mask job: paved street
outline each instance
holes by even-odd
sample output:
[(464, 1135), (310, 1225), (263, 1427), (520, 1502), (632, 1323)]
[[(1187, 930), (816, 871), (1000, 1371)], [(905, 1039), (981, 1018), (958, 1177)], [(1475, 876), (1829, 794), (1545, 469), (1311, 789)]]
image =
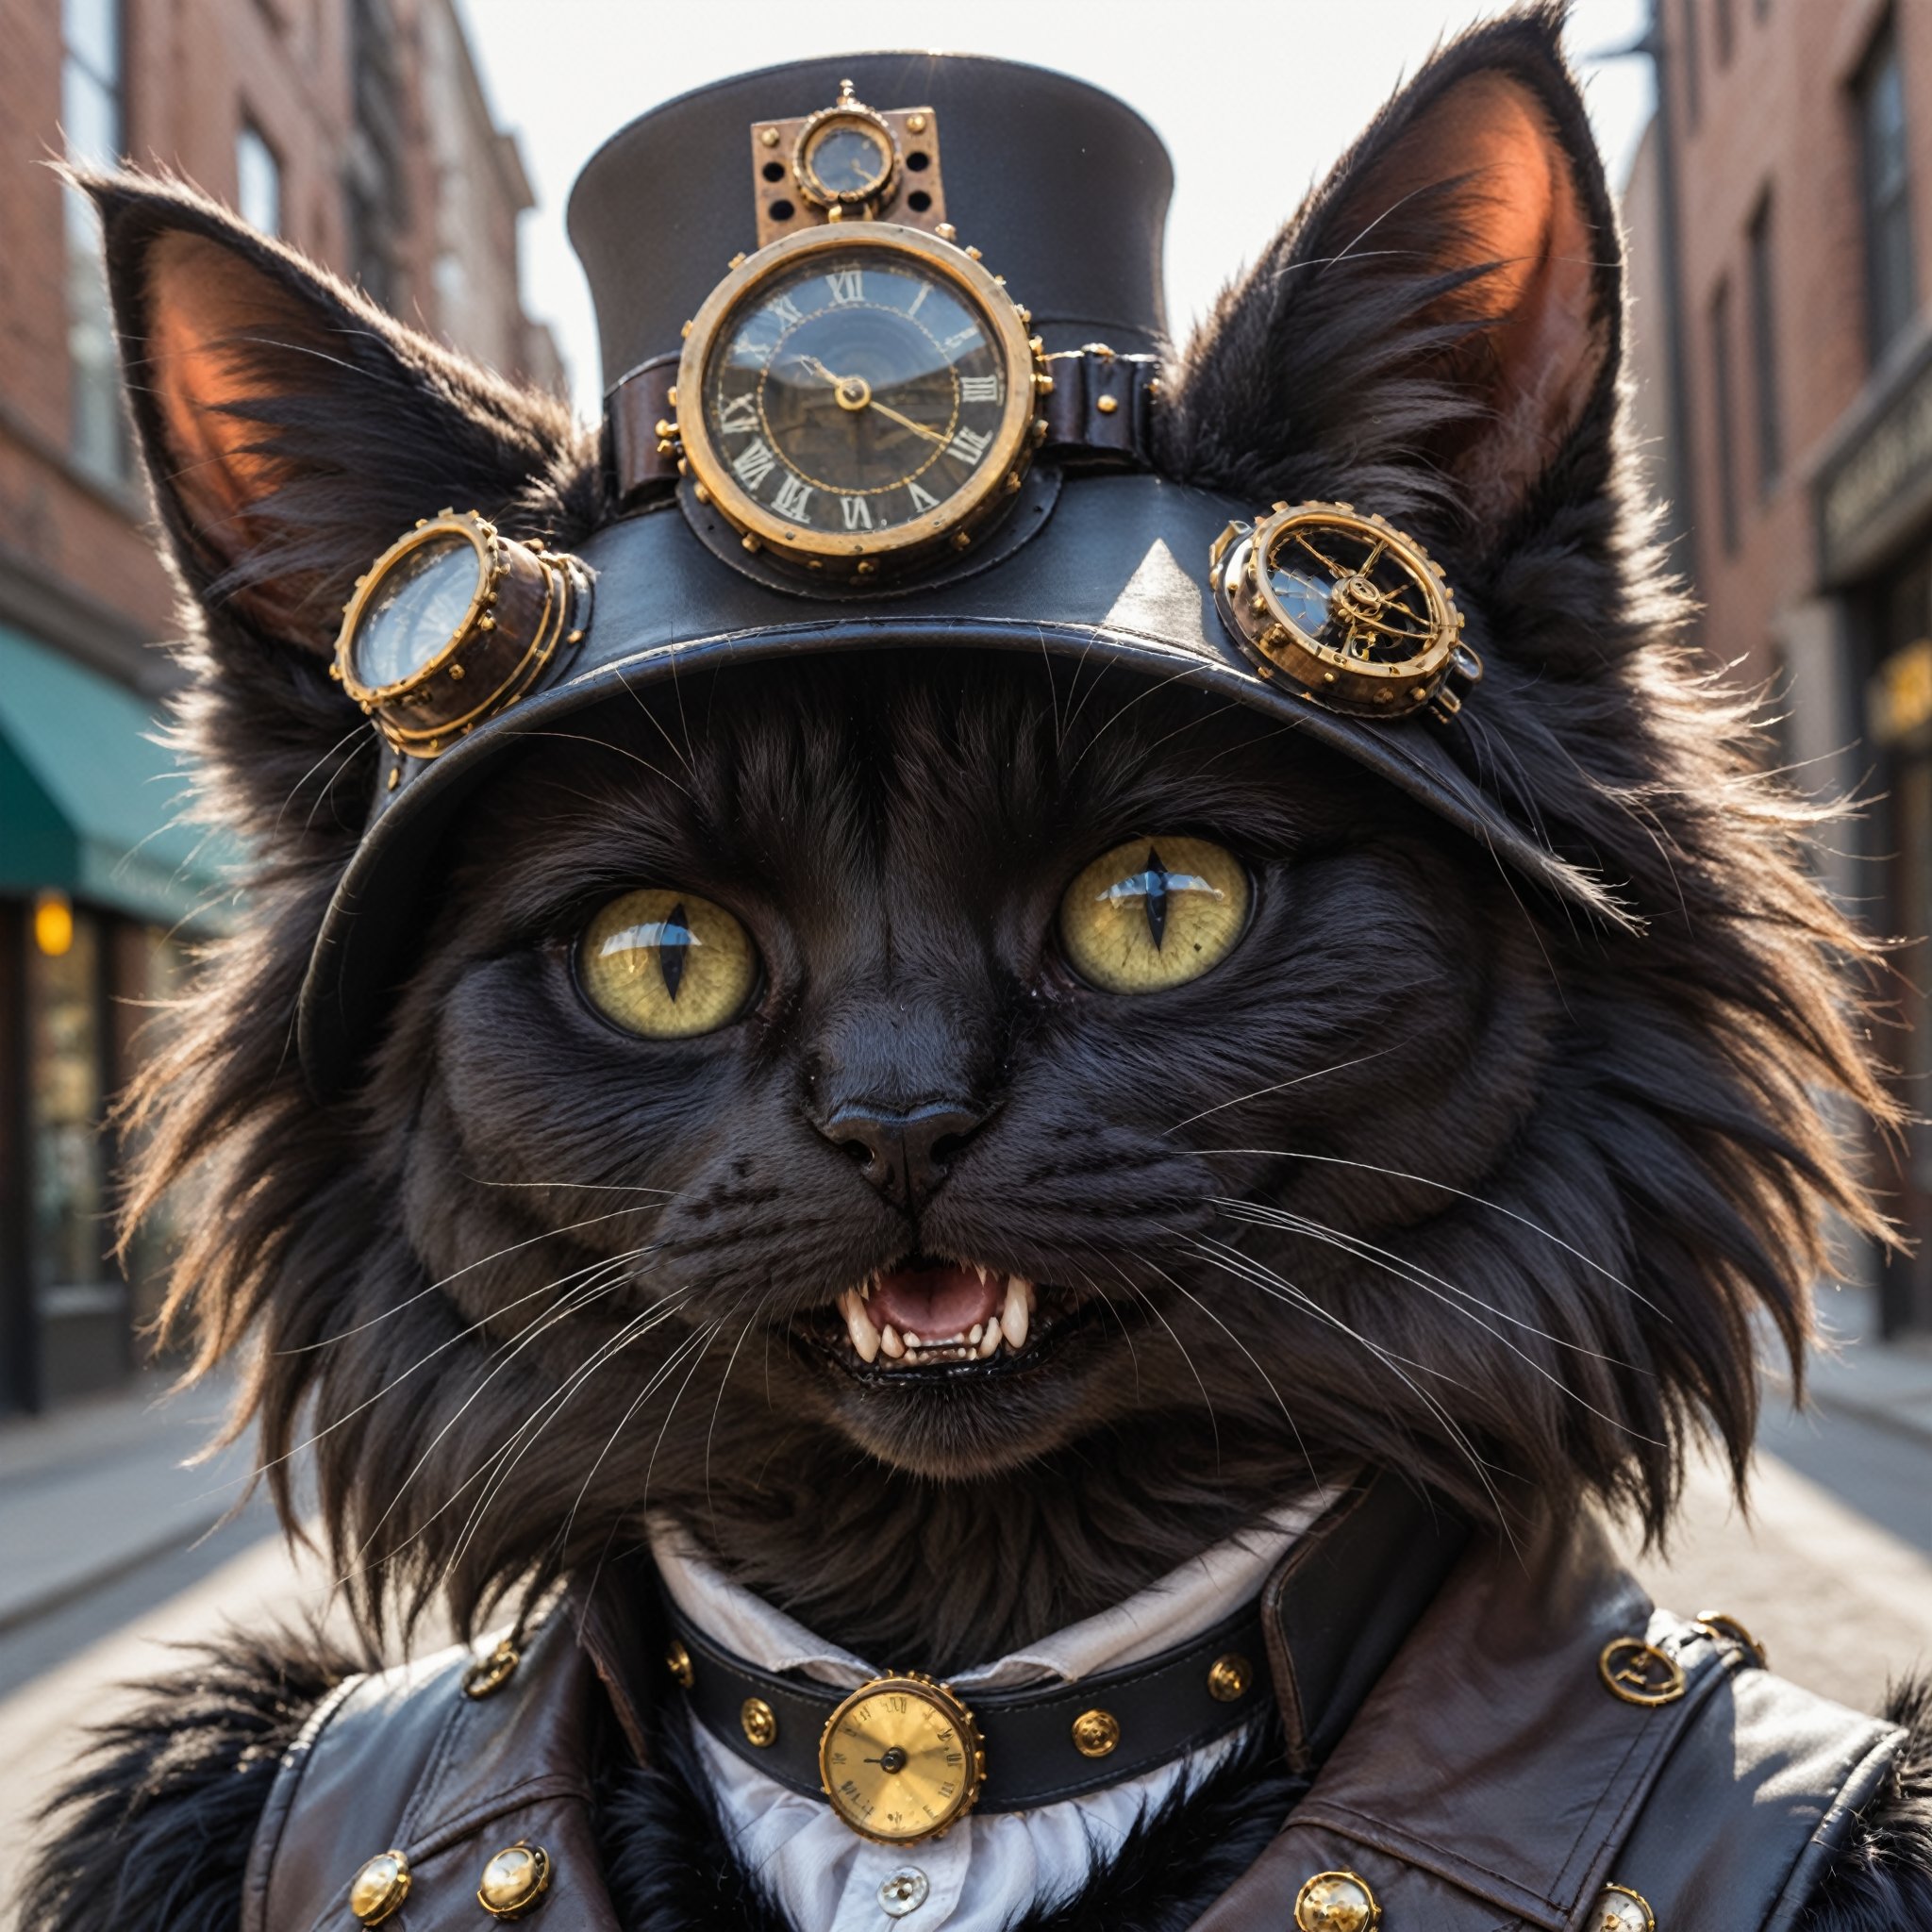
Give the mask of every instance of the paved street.
[[(13, 1870), (29, 1835), (28, 1819), (72, 1760), (77, 1729), (110, 1713), (130, 1681), (170, 1667), (169, 1645), (191, 1644), (227, 1624), (298, 1620), (323, 1606), (328, 1580), (316, 1559), (291, 1560), (259, 1498), (225, 1522), (243, 1463), (178, 1468), (212, 1413), (208, 1396), (154, 1413), (146, 1395), (0, 1433), (0, 1870)], [(1670, 1549), (1632, 1557), (1657, 1599), (1687, 1612), (1722, 1609), (1740, 1618), (1767, 1646), (1777, 1669), (1848, 1703), (1868, 1707), (1882, 1696), (1888, 1677), (1932, 1665), (1932, 1355), (1854, 1350), (1846, 1362), (1821, 1371), (1818, 1410), (1802, 1420), (1775, 1402), (1766, 1422), (1750, 1520), (1736, 1511), (1715, 1470), (1694, 1473)], [(27, 1529), (63, 1544), (52, 1554), (27, 1548)], [(47, 1607), (36, 1611), (25, 1585), (35, 1576)], [(92, 1548), (98, 1575), (89, 1584), (80, 1556)]]

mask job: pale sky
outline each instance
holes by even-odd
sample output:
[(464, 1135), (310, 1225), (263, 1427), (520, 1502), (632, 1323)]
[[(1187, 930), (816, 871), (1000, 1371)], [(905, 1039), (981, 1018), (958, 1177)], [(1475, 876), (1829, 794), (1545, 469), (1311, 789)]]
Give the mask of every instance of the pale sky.
[[(1491, 0), (932, 0), (902, 16), (878, 16), (874, 43), (992, 54), (1070, 71), (1118, 94), (1158, 127), (1175, 160), (1176, 189), (1166, 253), (1170, 324), (1179, 335), (1261, 245), (1438, 39), (1502, 8)], [(866, 44), (866, 37), (817, 25), (817, 8), (791, 0), (459, 0), (498, 122), (517, 132), (539, 206), (523, 219), (525, 307), (555, 328), (585, 415), (600, 414), (596, 340), (585, 281), (563, 230), (563, 204), (582, 161), (614, 130), (654, 104), (735, 72)], [(1591, 108), (1617, 184), (1650, 108), (1650, 63), (1640, 58), (1595, 63), (1591, 56), (1632, 42), (1643, 28), (1646, 0), (1574, 0), (1571, 49), (1587, 73)]]

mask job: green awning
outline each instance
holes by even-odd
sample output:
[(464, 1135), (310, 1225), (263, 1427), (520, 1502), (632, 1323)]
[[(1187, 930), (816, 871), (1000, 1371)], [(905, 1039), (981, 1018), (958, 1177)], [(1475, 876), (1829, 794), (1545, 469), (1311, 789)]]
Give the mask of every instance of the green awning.
[(0, 625), (0, 891), (26, 893), (53, 888), (145, 921), (172, 925), (184, 920), (204, 928), (225, 925), (230, 889), (223, 876), (229, 852), (198, 827), (178, 824), (187, 787), (174, 754), (157, 741), (163, 721), (143, 699), (52, 649)]

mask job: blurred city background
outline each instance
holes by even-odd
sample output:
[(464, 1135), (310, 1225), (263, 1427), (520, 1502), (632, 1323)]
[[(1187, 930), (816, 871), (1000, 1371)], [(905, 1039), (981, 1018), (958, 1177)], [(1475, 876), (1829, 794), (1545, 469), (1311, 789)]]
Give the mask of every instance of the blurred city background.
[[(595, 143), (653, 101), (740, 68), (828, 50), (808, 9), (745, 0), (725, 16), (605, 0), (0, 0), (0, 1860), (116, 1680), (158, 1666), (156, 1644), (319, 1600), (329, 1579), (291, 1561), (247, 1486), (248, 1446), (184, 1469), (222, 1407), (220, 1383), (170, 1402), (148, 1339), (169, 1230), (153, 1226), (118, 1265), (107, 1231), (120, 1154), (110, 1109), (142, 1050), (143, 1005), (180, 987), (195, 943), (240, 916), (213, 845), (176, 824), (182, 784), (158, 733), (175, 616), (125, 414), (91, 213), (44, 162), (133, 160), (179, 172), (472, 357), (596, 412), (602, 385), (586, 294), (562, 231), (562, 196)], [(1571, 33), (1628, 230), (1637, 415), (1678, 565), (1705, 603), (1705, 650), (1776, 694), (1779, 759), (1808, 791), (1860, 793), (1867, 808), (1819, 841), (1820, 874), (1873, 929), (1907, 940), (1895, 1006), (1875, 1022), (1908, 1107), (1932, 1098), (1925, 935), (1932, 930), (1932, 5), (1894, 0), (1577, 0)], [(1838, 1351), (1820, 1364), (1808, 1415), (1771, 1404), (1752, 1521), (1700, 1474), (1673, 1549), (1641, 1558), (1652, 1586), (1680, 1609), (1727, 1608), (1767, 1640), (1780, 1667), (1851, 1700), (1876, 1698), (1888, 1674), (1932, 1657), (1932, 1129), (1869, 1152), (1913, 1254), (1886, 1263), (1855, 1249), (1819, 1299)], [(1188, 8), (982, 0), (926, 8), (903, 38), (1064, 66), (1124, 95), (1162, 130), (1180, 176), (1170, 250), (1170, 314), (1181, 334), (1440, 35), (1488, 10), (1475, 0), (1212, 0)]]

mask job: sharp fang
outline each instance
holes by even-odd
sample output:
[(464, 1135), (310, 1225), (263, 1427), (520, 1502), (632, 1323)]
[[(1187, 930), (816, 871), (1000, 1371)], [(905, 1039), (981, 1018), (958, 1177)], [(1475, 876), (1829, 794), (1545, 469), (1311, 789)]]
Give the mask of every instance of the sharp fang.
[(872, 1292), (874, 1282), (874, 1276), (868, 1276), (860, 1286), (858, 1291), (861, 1300), (869, 1300)]
[(840, 1298), (840, 1306), (848, 1328), (848, 1336), (855, 1350), (865, 1363), (870, 1364), (875, 1359), (881, 1345), (881, 1335), (867, 1312), (863, 1297), (858, 1291), (847, 1290)]
[(919, 1335), (909, 1330), (905, 1333), (905, 1341), (908, 1349), (916, 1350), (923, 1345), (922, 1339)]
[(977, 1346), (977, 1357), (982, 1359), (989, 1358), (999, 1347), (1003, 1332), (997, 1321), (987, 1323), (984, 1335)]
[(989, 1278), (990, 1271), (986, 1265), (974, 1263), (978, 1281), (983, 1286)]
[(1031, 1308), (1034, 1295), (1033, 1285), (1023, 1277), (1015, 1275), (1008, 1278), (1004, 1305), (998, 1321), (1008, 1343), (1016, 1352), (1024, 1347), (1029, 1331)]
[(976, 1347), (981, 1341), (984, 1328), (984, 1324), (975, 1323), (968, 1335), (967, 1340), (972, 1346)]
[(897, 1332), (890, 1324), (881, 1330), (880, 1345), (888, 1358), (900, 1359), (907, 1354), (907, 1346)]

